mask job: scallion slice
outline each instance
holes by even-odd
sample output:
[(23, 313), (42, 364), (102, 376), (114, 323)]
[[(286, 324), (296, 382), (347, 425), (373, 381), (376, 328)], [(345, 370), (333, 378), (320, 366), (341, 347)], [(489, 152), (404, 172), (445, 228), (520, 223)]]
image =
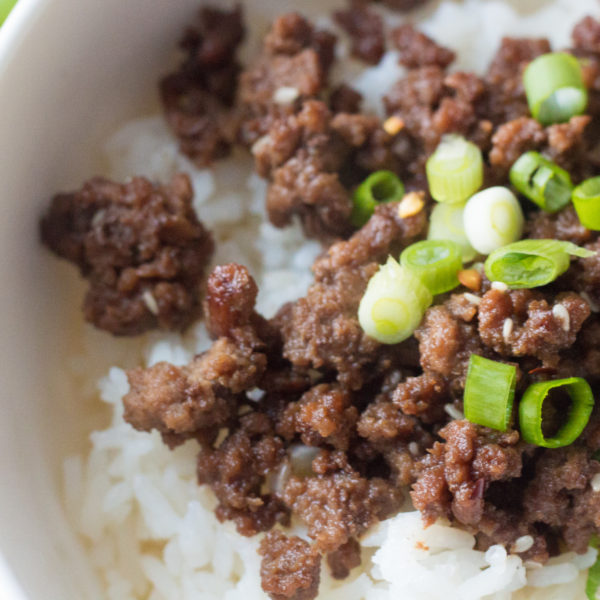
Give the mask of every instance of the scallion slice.
[(477, 146), (458, 135), (450, 134), (443, 137), (441, 142), (426, 162), (426, 173), (431, 196), (439, 202), (462, 203), (480, 188), (483, 182), (483, 162), (481, 152)]
[(600, 175), (586, 180), (574, 189), (572, 195), (573, 204), (582, 225), (587, 228), (593, 230), (600, 231)]
[(583, 114), (587, 106), (588, 96), (583, 80), (581, 66), (577, 58), (568, 53), (561, 52), (557, 53), (548, 53), (538, 57), (531, 62), (524, 71), (523, 80), (525, 91), (532, 116), (544, 125), (568, 121), (572, 116)]
[[(588, 422), (594, 406), (594, 397), (590, 386), (585, 379), (576, 377), (564, 379), (534, 383), (525, 392), (519, 406), (519, 416), (520, 428), (523, 439), (528, 443), (547, 448), (556, 448), (569, 445), (580, 436)], [(568, 414), (562, 419), (564, 423), (553, 437), (545, 437), (543, 430), (543, 420), (542, 411), (544, 402), (551, 390), (564, 387), (571, 399), (571, 407)]]
[(501, 247), (520, 239), (523, 231), (524, 219), (521, 207), (516, 197), (507, 187), (496, 186), (481, 191), (473, 195), (467, 202), (464, 213), (464, 230), (471, 245), (481, 254), (488, 254)]
[(510, 181), (516, 189), (540, 207), (548, 212), (555, 212), (567, 205), (571, 198), (573, 186), (569, 173), (537, 152), (531, 151), (523, 154), (512, 166), (510, 172)]
[(380, 170), (369, 175), (356, 189), (353, 196), (353, 209), (351, 215), (351, 221), (354, 226), (361, 227), (368, 221), (378, 204), (384, 202), (388, 202), (401, 200), (404, 195), (404, 186), (402, 182), (393, 172), (385, 170)]
[(471, 422), (501, 431), (506, 431), (510, 424), (514, 399), (516, 379), (516, 366), (487, 359), (478, 355), (472, 354), (470, 358), (464, 393), (464, 410), (465, 418)]
[[(586, 583), (586, 587), (585, 589), (588, 600), (597, 600), (597, 592), (600, 587), (600, 554), (593, 565), (589, 568)], [(598, 550), (598, 544), (597, 540), (592, 539), (589, 544)]]
[(449, 240), (458, 244), (461, 250), (463, 263), (473, 260), (476, 256), (476, 252), (469, 242), (465, 232), (463, 219), (465, 204), (436, 203), (430, 215), (430, 220), (428, 234), (428, 240)]
[(382, 343), (389, 344), (398, 343), (408, 338), (418, 326), (426, 310), (431, 304), (433, 299), (431, 294), (419, 278), (399, 265), (397, 261), (390, 256), (386, 263), (370, 279), (359, 306), (358, 316), (361, 327), (368, 335)]
[(592, 257), (595, 253), (575, 245), (570, 242), (547, 239), (538, 240), (522, 240), (498, 249), (489, 255), (484, 266), (486, 275), (490, 281), (500, 281), (514, 289), (538, 287), (550, 283), (567, 270), (570, 264), (570, 256), (585, 257)]
[(457, 274), (462, 267), (462, 261), (460, 248), (456, 243), (448, 240), (424, 240), (408, 246), (402, 253), (400, 257), (401, 265), (420, 279), (434, 296), (451, 290), (459, 285)]

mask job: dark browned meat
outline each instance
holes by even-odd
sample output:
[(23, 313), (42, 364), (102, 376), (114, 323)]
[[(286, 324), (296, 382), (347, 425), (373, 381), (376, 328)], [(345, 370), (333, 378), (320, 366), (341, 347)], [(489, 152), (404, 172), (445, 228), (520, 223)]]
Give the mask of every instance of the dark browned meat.
[(592, 239), (593, 235), (591, 231), (582, 226), (572, 205), (570, 205), (556, 213), (549, 213), (541, 211), (533, 213), (526, 223), (526, 229), (527, 237), (535, 239), (555, 239), (565, 241), (570, 241), (578, 245), (584, 244)]
[(320, 567), (321, 555), (305, 541), (296, 536), (287, 537), (278, 530), (273, 530), (267, 534), (261, 543), (259, 552), (263, 558), (261, 564), (261, 580), (263, 590), (268, 593), (273, 600), (312, 600), (317, 597), (320, 578)]
[(207, 7), (201, 9), (197, 24), (189, 27), (180, 43), (181, 48), (187, 56), (176, 72), (165, 77), (159, 85), (167, 121), (179, 139), (181, 150), (200, 166), (204, 166), (228, 154), (236, 134), (235, 123), (231, 121), (230, 111), (236, 92), (238, 76), (241, 68), (236, 58), (236, 50), (245, 35), (240, 6), (230, 11)]
[(352, 114), (360, 112), (360, 106), (362, 102), (362, 95), (348, 85), (342, 84), (333, 89), (329, 99), (329, 107), (333, 113), (350, 113)]
[(78, 192), (56, 195), (41, 223), (42, 241), (58, 255), (76, 264), (91, 284), (84, 303), (85, 319), (116, 335), (135, 335), (157, 327), (168, 329), (184, 329), (199, 316), (201, 283), (213, 251), (212, 237), (199, 221), (192, 207), (193, 192), (188, 177), (180, 173), (167, 186), (155, 185), (140, 176), (123, 185), (101, 178), (90, 179)]
[(360, 566), (361, 560), (360, 545), (358, 541), (352, 538), (333, 552), (327, 554), (327, 562), (332, 575), (336, 579), (345, 579), (353, 568)]
[(455, 56), (454, 52), (438, 45), (430, 38), (417, 30), (410, 24), (404, 24), (391, 31), (391, 38), (393, 43), (400, 53), (400, 63), (409, 68), (417, 68), (427, 66), (435, 65), (445, 68), (454, 60)]
[(377, 64), (385, 52), (385, 38), (382, 18), (376, 13), (360, 2), (352, 2), (349, 8), (334, 12), (334, 19), (350, 36), (352, 40), (352, 54), (370, 64)]
[(306, 297), (283, 309), (279, 317), (284, 343), (284, 356), (299, 370), (317, 369), (334, 370), (341, 384), (355, 390), (360, 388), (366, 379), (376, 374), (382, 354), (381, 345), (364, 333), (358, 322), (357, 309), (368, 280), (389, 254), (397, 255), (401, 248), (418, 239), (422, 234), (425, 223), (425, 216), (422, 212), (408, 219), (401, 219), (398, 215), (398, 203), (390, 203), (379, 206), (367, 224), (350, 239), (333, 245), (325, 256), (314, 264), (315, 283), (309, 290)]
[(335, 38), (331, 33), (316, 30), (311, 23), (296, 13), (288, 13), (276, 19), (265, 39), (262, 54), (241, 74), (238, 98), (242, 122), (239, 138), (244, 145), (250, 146), (266, 134), (274, 120), (294, 113), (302, 104), (303, 100), (316, 97), (325, 87), (329, 69), (333, 61), (334, 54)]

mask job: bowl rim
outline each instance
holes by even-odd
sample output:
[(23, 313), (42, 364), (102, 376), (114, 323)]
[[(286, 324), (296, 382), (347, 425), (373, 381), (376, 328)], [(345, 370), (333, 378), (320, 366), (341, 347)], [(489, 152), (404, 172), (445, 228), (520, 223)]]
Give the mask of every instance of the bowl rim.
[[(37, 14), (47, 5), (50, 0), (19, 0), (16, 4), (0, 28), (0, 81), (4, 76), (6, 70), (26, 39), (27, 33)], [(0, 589), (5, 600), (28, 600), (2, 553), (0, 551)]]

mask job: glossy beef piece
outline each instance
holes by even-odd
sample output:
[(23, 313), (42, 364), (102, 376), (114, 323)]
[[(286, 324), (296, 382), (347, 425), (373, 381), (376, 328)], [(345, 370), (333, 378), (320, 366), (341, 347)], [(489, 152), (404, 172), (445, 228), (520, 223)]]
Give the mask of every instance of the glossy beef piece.
[(483, 343), (504, 357), (514, 357), (529, 356), (539, 359), (544, 367), (556, 367), (560, 359), (559, 352), (572, 346), (579, 331), (590, 314), (590, 307), (582, 297), (573, 292), (559, 294), (551, 305), (540, 293), (529, 290), (514, 290), (509, 293), (490, 288), (483, 296), (478, 308), (479, 334)]
[(492, 148), (489, 155), (490, 162), (496, 173), (496, 178), (501, 181), (506, 179), (511, 166), (523, 153), (532, 150), (540, 151), (546, 156), (568, 171), (576, 181), (591, 175), (589, 164), (585, 159), (590, 150), (590, 142), (586, 134), (591, 118), (586, 115), (572, 117), (569, 122), (549, 126), (544, 128), (534, 119), (527, 117), (520, 117), (499, 126), (492, 139)]
[(332, 90), (329, 99), (329, 108), (334, 113), (348, 113), (352, 114), (359, 113), (362, 100), (362, 95), (357, 91), (345, 84), (340, 84)]
[(236, 130), (229, 113), (235, 96), (238, 78), (241, 68), (236, 58), (237, 49), (244, 36), (241, 8), (239, 6), (231, 11), (208, 7), (201, 9), (197, 23), (187, 29), (179, 45), (186, 55), (178, 70), (162, 79), (159, 87), (167, 121), (179, 139), (181, 150), (201, 167), (227, 155), (235, 138)]
[(489, 87), (488, 104), (486, 111), (490, 119), (497, 125), (530, 114), (522, 82), (522, 75), (525, 68), (533, 59), (540, 55), (551, 51), (550, 45), (547, 39), (543, 38), (536, 39), (504, 37), (485, 78)]
[(124, 398), (125, 411), (124, 418), (136, 429), (146, 431), (157, 429), (169, 445), (174, 446), (190, 438), (211, 436), (234, 417), (241, 393), (256, 386), (264, 373), (267, 363), (264, 344), (249, 327), (237, 329), (233, 338), (222, 337), (205, 353), (195, 358), (188, 366), (178, 367), (162, 362), (146, 369), (137, 368), (128, 372), (130, 390)]
[(274, 600), (312, 600), (317, 597), (320, 577), (321, 556), (309, 543), (296, 536), (290, 537), (285, 536), (281, 531), (273, 530), (267, 534), (261, 543), (259, 552), (262, 557), (261, 566), (261, 577), (262, 589)]
[(570, 241), (578, 245), (582, 245), (593, 240), (594, 234), (589, 230), (582, 226), (576, 213), (572, 205), (569, 205), (557, 213), (549, 213), (542, 211), (534, 211), (527, 220), (525, 225), (526, 237), (534, 239), (555, 239), (563, 241)]
[(289, 225), (295, 215), (299, 216), (305, 232), (309, 236), (326, 240), (349, 235), (353, 228), (350, 222), (352, 206), (351, 197), (344, 173), (353, 173), (355, 178), (361, 176), (361, 166), (367, 171), (391, 165), (391, 139), (381, 128), (378, 118), (361, 115), (332, 114), (324, 103), (319, 101), (306, 101), (299, 113), (274, 121), (267, 134), (253, 149), (258, 172), (271, 180), (267, 195), (267, 209), (271, 222), (278, 227)]
[(300, 108), (304, 100), (316, 97), (326, 86), (328, 73), (334, 58), (335, 37), (328, 32), (316, 30), (310, 22), (295, 12), (277, 17), (264, 41), (262, 53), (241, 75), (238, 98), (242, 122), (239, 137), (241, 143), (250, 146), (266, 134), (273, 121), (294, 113)]
[(215, 513), (220, 520), (233, 520), (240, 534), (250, 536), (262, 531), (268, 531), (277, 522), (289, 522), (289, 516), (286, 507), (272, 494), (264, 491), (267, 475), (279, 466), (285, 455), (282, 439), (274, 435), (271, 421), (266, 414), (251, 412), (241, 417), (237, 428), (228, 435), (222, 443), (215, 448), (207, 444), (203, 445), (198, 457), (197, 467), (198, 481), (202, 484), (208, 484), (214, 492), (219, 502)]
[(294, 476), (287, 482), (284, 491), (284, 501), (308, 525), (308, 535), (313, 539), (318, 550), (324, 552), (334, 551), (354, 537), (359, 536), (378, 521), (386, 518), (398, 510), (402, 501), (402, 494), (400, 490), (383, 479), (379, 478), (368, 479), (359, 475), (348, 463), (344, 454), (338, 451), (331, 453), (325, 451), (312, 463), (316, 475), (302, 478)]
[(391, 41), (398, 50), (400, 54), (399, 62), (405, 66), (412, 69), (427, 66), (437, 65), (442, 68), (446, 68), (454, 60), (455, 56), (454, 52), (437, 44), (430, 38), (409, 24), (404, 24), (391, 31)]
[(275, 321), (280, 324), (284, 343), (283, 354), (300, 371), (315, 369), (336, 372), (338, 381), (344, 386), (353, 389), (361, 388), (365, 380), (376, 375), (383, 363), (377, 366), (382, 356), (380, 344), (365, 334), (359, 324), (357, 314), (358, 306), (369, 279), (389, 254), (397, 255), (402, 248), (419, 239), (424, 234), (425, 216), (423, 212), (404, 220), (398, 216), (398, 203), (386, 203), (378, 207), (368, 223), (348, 240), (333, 244), (325, 255), (314, 263), (315, 281), (305, 297), (282, 309)]
[(563, 280), (567, 286), (581, 291), (583, 298), (587, 300), (593, 310), (597, 313), (600, 308), (600, 241), (597, 239), (593, 242), (584, 245), (586, 249), (597, 253), (589, 258), (580, 258), (576, 259), (569, 270), (565, 275)]
[(444, 403), (448, 401), (448, 386), (445, 379), (430, 372), (414, 377), (409, 377), (398, 385), (394, 392), (392, 397), (394, 404), (400, 408), (405, 415), (413, 415), (417, 417), (424, 423), (433, 423), (443, 421), (444, 415)]
[(169, 186), (155, 185), (141, 177), (132, 178), (128, 183), (120, 184), (99, 177), (89, 180), (79, 191), (55, 196), (41, 223), (42, 240), (55, 253), (77, 265), (81, 273), (91, 283), (84, 302), (85, 319), (97, 327), (118, 335), (136, 335), (155, 328), (182, 330), (192, 323), (201, 313), (200, 293), (204, 272), (213, 252), (212, 236), (199, 221), (192, 207), (193, 191), (187, 175), (175, 175)]
[(383, 21), (380, 15), (369, 9), (363, 2), (353, 2), (346, 10), (339, 10), (334, 13), (334, 20), (348, 33), (352, 41), (352, 55), (370, 64), (377, 64), (385, 52), (385, 35)]
[(332, 576), (336, 579), (344, 579), (350, 574), (351, 570), (361, 565), (361, 555), (359, 542), (352, 538), (336, 550), (327, 555), (327, 562)]

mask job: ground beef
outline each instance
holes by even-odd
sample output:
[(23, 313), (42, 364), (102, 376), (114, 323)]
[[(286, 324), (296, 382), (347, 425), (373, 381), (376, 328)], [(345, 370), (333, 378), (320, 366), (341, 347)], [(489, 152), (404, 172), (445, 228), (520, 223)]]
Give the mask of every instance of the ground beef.
[(385, 38), (383, 20), (380, 15), (368, 8), (360, 1), (351, 3), (350, 7), (344, 10), (339, 10), (334, 13), (334, 19), (352, 38), (352, 55), (371, 64), (377, 64), (385, 52)]
[(340, 236), (346, 237), (353, 229), (350, 220), (352, 205), (349, 187), (368, 171), (391, 166), (391, 138), (381, 129), (379, 120), (375, 117), (341, 113), (334, 116), (322, 101), (307, 101), (300, 112), (274, 121), (267, 134), (253, 149), (258, 172), (271, 180), (267, 195), (267, 209), (271, 222), (279, 228), (288, 225), (297, 214), (307, 235), (325, 240)]
[(445, 69), (455, 58), (455, 53), (452, 51), (436, 44), (432, 39), (417, 30), (411, 24), (404, 24), (392, 30), (391, 35), (392, 42), (400, 53), (399, 62), (405, 66), (412, 69), (427, 66), (438, 66)]
[(387, 203), (379, 206), (367, 224), (347, 241), (332, 245), (326, 255), (316, 261), (314, 267), (315, 281), (304, 298), (284, 308), (276, 319), (280, 324), (284, 342), (283, 354), (299, 370), (319, 369), (337, 371), (337, 377), (342, 385), (355, 389), (360, 388), (365, 380), (377, 372), (381, 356), (381, 345), (364, 333), (358, 322), (357, 309), (368, 280), (377, 270), (379, 262), (385, 260), (389, 254), (397, 255), (401, 248), (418, 239), (422, 234), (425, 223), (425, 216), (423, 212), (406, 219), (398, 217), (398, 203)]
[(444, 414), (444, 402), (448, 397), (448, 386), (445, 379), (430, 372), (427, 372), (417, 377), (409, 377), (398, 385), (393, 394), (393, 403), (400, 408), (404, 414), (417, 416), (424, 423), (433, 423), (442, 421)]
[(193, 191), (188, 176), (181, 174), (175, 176), (168, 186), (156, 185), (141, 177), (135, 177), (125, 184), (118, 184), (99, 177), (88, 180), (79, 191), (55, 196), (41, 224), (42, 241), (58, 255), (76, 264), (90, 284), (84, 303), (84, 314), (87, 321), (116, 335), (135, 335), (157, 327), (165, 329), (184, 329), (198, 317), (201, 311), (201, 284), (213, 251), (212, 237), (197, 218), (192, 206)]
[(535, 239), (555, 239), (565, 241), (570, 241), (578, 245), (584, 244), (592, 240), (594, 233), (582, 226), (572, 205), (570, 205), (555, 213), (551, 213), (540, 211), (533, 212), (526, 222), (526, 236)]
[(383, 479), (378, 478), (368, 479), (360, 476), (347, 462), (342, 454), (331, 456), (327, 455), (319, 461), (312, 461), (317, 475), (303, 478), (291, 477), (285, 488), (284, 495), (285, 501), (308, 526), (308, 534), (315, 542), (317, 549), (324, 552), (334, 551), (352, 538), (360, 535), (376, 522), (389, 516), (398, 509), (402, 500), (402, 493)]
[(360, 108), (362, 101), (362, 95), (358, 92), (349, 86), (344, 84), (341, 84), (334, 88), (329, 99), (329, 107), (333, 113), (348, 113), (352, 114), (360, 112)]
[(236, 92), (238, 76), (241, 68), (236, 59), (236, 51), (245, 34), (240, 6), (230, 11), (207, 7), (201, 9), (197, 23), (187, 29), (179, 45), (187, 55), (176, 72), (165, 77), (160, 84), (160, 91), (167, 121), (179, 139), (180, 149), (198, 165), (203, 166), (227, 155), (235, 138), (236, 128), (231, 119), (230, 111)]
[(336, 550), (327, 555), (327, 562), (332, 575), (336, 579), (345, 579), (349, 574), (351, 570), (361, 565), (361, 560), (360, 545), (358, 541), (352, 538)]
[(552, 305), (539, 293), (528, 290), (515, 290), (508, 293), (493, 289), (484, 294), (479, 305), (478, 315), (479, 323), (479, 335), (483, 343), (502, 356), (507, 357), (531, 356), (539, 359), (544, 367), (556, 367), (560, 358), (559, 352), (572, 346), (584, 322), (590, 314), (589, 304), (580, 296), (572, 292), (559, 294)]
[(494, 123), (498, 124), (513, 120), (520, 117), (529, 115), (529, 110), (522, 82), (522, 74), (527, 64), (540, 55), (551, 51), (549, 42), (546, 38), (534, 39), (504, 37), (502, 41), (500, 47), (493, 60), (486, 75), (486, 82), (489, 87), (487, 114)]
[(241, 75), (237, 102), (238, 102), (242, 120), (239, 138), (244, 145), (250, 146), (266, 134), (273, 120), (292, 114), (300, 107), (305, 99), (316, 97), (325, 88), (328, 72), (334, 57), (335, 36), (327, 32), (316, 30), (311, 23), (296, 13), (289, 13), (277, 18), (265, 39), (262, 53)]
[[(429, 0), (382, 0), (383, 4), (392, 9), (401, 12), (408, 12), (414, 9), (422, 6), (426, 4)], [(379, 1), (377, 0), (362, 0), (366, 3), (367, 2)]]
[(321, 556), (310, 544), (296, 536), (287, 537), (278, 530), (273, 530), (267, 534), (261, 543), (259, 551), (262, 557), (261, 568), (261, 581), (263, 590), (274, 600), (312, 600), (317, 597), (320, 578), (320, 570)]
[(219, 502), (215, 513), (220, 520), (233, 520), (242, 535), (250, 536), (262, 531), (268, 531), (277, 522), (289, 523), (289, 511), (275, 495), (264, 491), (267, 475), (275, 470), (281, 463), (285, 455), (283, 441), (274, 434), (271, 421), (266, 414), (251, 412), (240, 417), (238, 427), (226, 437), (224, 441), (215, 448), (211, 445), (204, 444), (198, 456), (197, 471), (199, 483), (208, 484), (214, 492)]

